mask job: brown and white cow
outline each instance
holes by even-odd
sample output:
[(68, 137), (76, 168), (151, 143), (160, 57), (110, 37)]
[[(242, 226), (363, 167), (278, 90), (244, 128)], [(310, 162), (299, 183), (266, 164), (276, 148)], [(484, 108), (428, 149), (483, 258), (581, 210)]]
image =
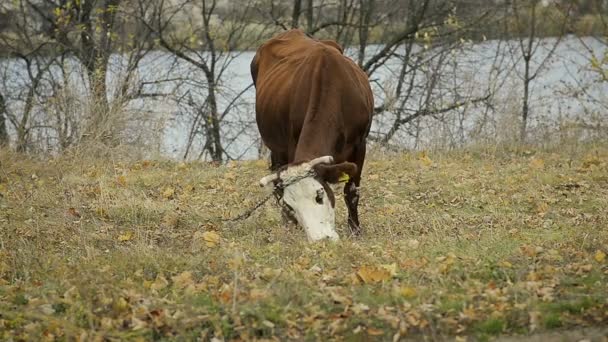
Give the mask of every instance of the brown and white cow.
[(293, 29), (279, 34), (261, 45), (251, 63), (251, 72), (256, 91), (256, 121), (263, 141), (271, 152), (271, 169), (273, 173), (260, 180), (262, 186), (272, 183), (283, 207), (305, 230), (309, 239), (313, 241), (326, 238), (337, 240), (334, 211), (335, 199), (330, 185), (346, 180), (344, 192), (349, 214), (349, 225), (353, 233), (357, 235), (361, 233), (358, 216), (359, 187), (366, 150), (366, 140), (371, 126), (373, 107), (373, 96), (367, 75), (350, 59), (343, 55), (343, 50), (336, 42), (312, 39), (301, 30)]

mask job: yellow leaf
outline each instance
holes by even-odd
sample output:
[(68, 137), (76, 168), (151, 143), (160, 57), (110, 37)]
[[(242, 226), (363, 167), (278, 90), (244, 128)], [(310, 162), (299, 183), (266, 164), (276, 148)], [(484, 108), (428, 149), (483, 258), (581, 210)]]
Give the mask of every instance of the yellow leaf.
[(343, 172), (340, 176), (338, 180), (340, 182), (348, 182), (350, 178), (350, 176), (346, 173)]
[(547, 203), (543, 202), (544, 203), (540, 203), (537, 207), (537, 211), (538, 213), (541, 217), (546, 215), (546, 214), (549, 210), (549, 206)]
[(121, 175), (116, 178), (116, 180), (117, 184), (124, 187), (125, 185), (126, 187), (126, 177), (123, 175)]
[(171, 278), (175, 286), (179, 288), (185, 288), (194, 283), (192, 272), (188, 271), (185, 271)]
[(122, 242), (131, 240), (133, 238), (134, 234), (133, 232), (129, 231), (130, 232), (126, 232), (120, 235), (119, 234), (118, 240)]
[(428, 156), (425, 151), (422, 151), (419, 155), (419, 159), (423, 166), (428, 167), (430, 167), (433, 163), (433, 162)]
[(114, 301), (112, 305), (113, 310), (118, 313), (126, 311), (129, 307), (129, 305), (126, 299), (122, 297), (120, 297)]
[(499, 261), (499, 266), (506, 268), (512, 268), (512, 264), (510, 262), (506, 261), (501, 261), (500, 263)]
[(391, 275), (389, 271), (383, 267), (366, 266), (362, 266), (357, 272), (356, 274), (362, 282), (367, 284), (372, 283), (382, 282), (390, 279)]
[(589, 169), (593, 167), (594, 166), (598, 167), (601, 165), (601, 161), (597, 156), (593, 155), (588, 155), (583, 159), (582, 168), (585, 169)]
[(165, 199), (171, 199), (174, 197), (175, 193), (175, 189), (171, 187), (168, 187), (163, 190), (162, 195)]
[(251, 289), (249, 293), (249, 298), (252, 300), (256, 300), (265, 299), (270, 296), (269, 292), (267, 290), (263, 289), (257, 289), (253, 288), (255, 289)]
[(218, 233), (211, 231), (207, 231), (202, 234), (203, 239), (205, 242), (207, 247), (215, 247), (219, 244), (220, 240), (220, 237)]
[(371, 328), (367, 328), (366, 333), (372, 336), (380, 336), (384, 334), (384, 331), (382, 330)]
[(603, 251), (599, 250), (595, 253), (594, 259), (599, 263), (601, 263), (605, 261), (606, 255)]
[(161, 275), (158, 275), (154, 282), (150, 285), (150, 288), (154, 290), (160, 290), (168, 286), (169, 283), (168, 282), (166, 278)]
[(533, 158), (530, 162), (530, 167), (534, 169), (540, 169), (544, 168), (545, 163), (543, 159), (541, 159)]
[(415, 289), (415, 288), (410, 287), (408, 286), (404, 286), (399, 289), (399, 294), (406, 298), (410, 298), (415, 297), (417, 293)]

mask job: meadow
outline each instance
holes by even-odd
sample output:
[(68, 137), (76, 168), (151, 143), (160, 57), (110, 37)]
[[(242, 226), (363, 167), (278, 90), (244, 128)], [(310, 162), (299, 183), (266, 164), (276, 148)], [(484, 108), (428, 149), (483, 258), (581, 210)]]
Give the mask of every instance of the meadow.
[(520, 147), (478, 147), (447, 152), (370, 152), (364, 171), (360, 214), (365, 235), (349, 237), (342, 194), (338, 195), (336, 219), (341, 241), (310, 244), (299, 228), (282, 224), (278, 208), (272, 199), (244, 220), (226, 221), (249, 209), (269, 193), (256, 184), (267, 173), (268, 161), (241, 161), (220, 165), (213, 163), (130, 159), (119, 155), (99, 158), (83, 154), (39, 160), (0, 150), (0, 340), (138, 341), (159, 340), (342, 340), (355, 341), (442, 340), (471, 341), (530, 337), (553, 333), (563, 338), (570, 331), (590, 329), (598, 340), (608, 333), (608, 145), (588, 144), (542, 150)]

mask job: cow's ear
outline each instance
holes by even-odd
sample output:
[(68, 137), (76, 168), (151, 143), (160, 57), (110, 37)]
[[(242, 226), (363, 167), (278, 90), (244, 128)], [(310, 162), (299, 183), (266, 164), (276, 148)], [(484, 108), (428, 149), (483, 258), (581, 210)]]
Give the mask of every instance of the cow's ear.
[(324, 44), (335, 48), (343, 54), (343, 50), (342, 46), (335, 41), (333, 40), (320, 40), (322, 44), (323, 43)]
[(329, 165), (323, 164), (319, 164), (314, 166), (314, 170), (320, 178), (329, 183), (333, 184), (346, 181), (353, 177), (357, 174), (357, 167), (354, 163), (348, 162), (342, 162), (344, 163)]
[(256, 85), (257, 78), (258, 72), (258, 54), (256, 53), (250, 65), (250, 70), (252, 78), (254, 84), (254, 88)]

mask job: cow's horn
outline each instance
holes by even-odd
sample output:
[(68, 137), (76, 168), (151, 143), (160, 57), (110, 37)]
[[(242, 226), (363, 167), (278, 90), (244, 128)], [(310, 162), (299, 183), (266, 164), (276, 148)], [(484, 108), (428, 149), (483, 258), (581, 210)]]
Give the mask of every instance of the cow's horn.
[(311, 160), (309, 164), (312, 166), (314, 166), (318, 164), (331, 164), (335, 161), (334, 160), (332, 156), (324, 156), (316, 158), (312, 160)]
[(273, 173), (271, 174), (266, 176), (262, 178), (259, 182), (260, 186), (263, 187), (267, 185), (268, 183), (273, 181), (279, 178), (279, 177), (278, 173)]

